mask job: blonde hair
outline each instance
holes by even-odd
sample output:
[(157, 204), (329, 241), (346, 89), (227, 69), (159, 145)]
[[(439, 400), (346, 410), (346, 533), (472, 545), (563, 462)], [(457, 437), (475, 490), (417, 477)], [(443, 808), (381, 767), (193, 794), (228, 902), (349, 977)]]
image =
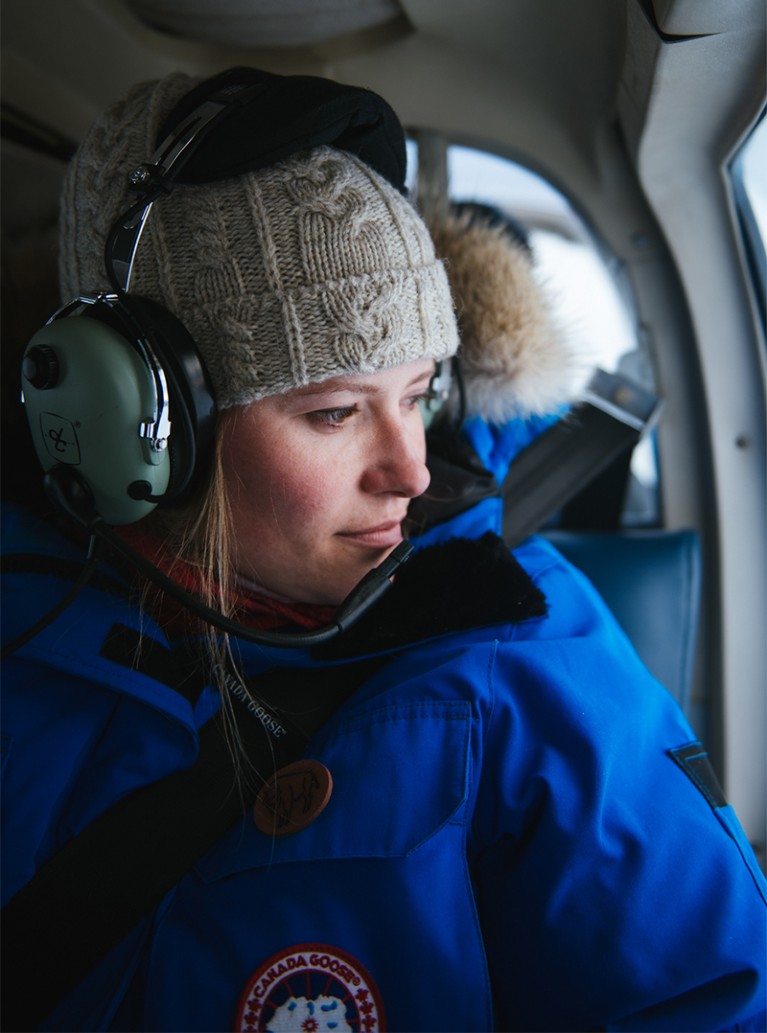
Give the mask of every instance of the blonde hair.
[(157, 510), (149, 519), (174, 559), (193, 567), (200, 576), (200, 599), (207, 606), (228, 617), (233, 615), (235, 594), (234, 589), (236, 577), (232, 560), (232, 535), (231, 512), (224, 481), (222, 457), (222, 427), (229, 414), (225, 413), (218, 417), (211, 468), (206, 484), (184, 506)]
[[(156, 510), (148, 519), (175, 562), (190, 566), (200, 575), (198, 597), (204, 605), (229, 619), (236, 619), (237, 576), (233, 558), (233, 530), (230, 505), (223, 470), (223, 430), (227, 422), (235, 418), (238, 410), (234, 409), (220, 414), (216, 428), (214, 451), (207, 481), (198, 491), (193, 499), (182, 506)], [(206, 623), (204, 632), (205, 652), (203, 658), (213, 683), (220, 693), (224, 722), (240, 774), (244, 757), (240, 747), (230, 690), (232, 676), (249, 700), (253, 698), (233, 657), (228, 633)], [(162, 591), (147, 584), (142, 597), (142, 605), (150, 611), (162, 601)]]

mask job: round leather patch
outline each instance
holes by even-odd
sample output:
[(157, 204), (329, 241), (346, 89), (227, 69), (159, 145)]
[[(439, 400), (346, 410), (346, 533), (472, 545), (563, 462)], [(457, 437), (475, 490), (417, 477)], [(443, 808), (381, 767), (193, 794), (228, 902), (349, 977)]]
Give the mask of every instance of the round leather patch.
[(256, 827), (262, 832), (271, 836), (287, 836), (302, 830), (320, 814), (327, 804), (332, 793), (333, 781), (329, 770), (317, 760), (301, 760), (282, 768), (267, 780), (258, 795), (253, 810), (253, 816)]

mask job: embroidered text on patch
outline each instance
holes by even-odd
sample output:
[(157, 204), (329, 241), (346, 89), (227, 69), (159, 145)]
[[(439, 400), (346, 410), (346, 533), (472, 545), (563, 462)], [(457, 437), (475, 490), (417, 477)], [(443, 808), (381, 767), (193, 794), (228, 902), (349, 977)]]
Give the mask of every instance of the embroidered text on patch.
[(336, 947), (310, 943), (293, 946), (275, 954), (260, 966), (249, 980), (239, 1005), (234, 1028), (237, 1033), (269, 1030), (273, 1033), (357, 1033), (385, 1033), (384, 1013), (379, 991), (371, 976), (355, 958)]

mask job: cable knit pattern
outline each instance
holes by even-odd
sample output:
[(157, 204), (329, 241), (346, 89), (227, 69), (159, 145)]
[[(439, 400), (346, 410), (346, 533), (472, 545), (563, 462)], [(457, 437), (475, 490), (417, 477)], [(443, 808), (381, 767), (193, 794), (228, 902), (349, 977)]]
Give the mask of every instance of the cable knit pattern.
[[(443, 359), (457, 351), (457, 333), (446, 275), (423, 222), (408, 201), (368, 166), (349, 153), (323, 146), (257, 172), (203, 186), (179, 186), (153, 205), (136, 256), (130, 292), (155, 299), (177, 315), (192, 334), (208, 367), (219, 407), (223, 409), (342, 374), (366, 374), (423, 358)], [(64, 190), (61, 220), (61, 285), (65, 299), (107, 286), (101, 251), (111, 224), (130, 204), (126, 180), (132, 169), (152, 156), (158, 124), (194, 81), (178, 73), (158, 83), (142, 84), (98, 121), (86, 136), (70, 166)]]

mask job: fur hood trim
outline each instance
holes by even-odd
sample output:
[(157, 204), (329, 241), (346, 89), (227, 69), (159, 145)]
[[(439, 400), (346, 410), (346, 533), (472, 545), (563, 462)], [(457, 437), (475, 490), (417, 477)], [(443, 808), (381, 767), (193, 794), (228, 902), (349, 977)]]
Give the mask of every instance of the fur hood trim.
[(478, 416), (492, 424), (502, 424), (513, 418), (549, 415), (577, 398), (581, 365), (566, 337), (557, 326), (546, 294), (535, 278), (532, 261), (524, 246), (513, 241), (503, 228), (473, 219), (466, 213), (457, 215), (450, 213), (430, 225), (437, 255), (444, 260), (457, 314), (461, 342), (460, 352), (465, 383), (467, 417)]

